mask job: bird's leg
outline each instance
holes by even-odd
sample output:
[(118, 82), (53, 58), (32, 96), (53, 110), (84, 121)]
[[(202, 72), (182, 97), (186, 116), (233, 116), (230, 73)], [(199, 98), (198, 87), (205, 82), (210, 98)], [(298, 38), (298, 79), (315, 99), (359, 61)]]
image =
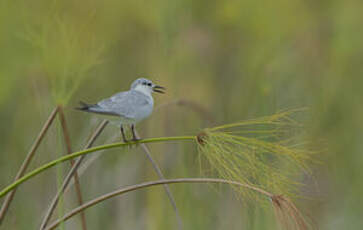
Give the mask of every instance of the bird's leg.
[(137, 138), (135, 131), (135, 125), (133, 124), (132, 123), (131, 127), (133, 138), (132, 140), (134, 141), (138, 141), (141, 139)]
[(120, 127), (122, 137), (124, 142), (127, 143), (128, 142), (126, 138), (123, 126), (122, 124)]

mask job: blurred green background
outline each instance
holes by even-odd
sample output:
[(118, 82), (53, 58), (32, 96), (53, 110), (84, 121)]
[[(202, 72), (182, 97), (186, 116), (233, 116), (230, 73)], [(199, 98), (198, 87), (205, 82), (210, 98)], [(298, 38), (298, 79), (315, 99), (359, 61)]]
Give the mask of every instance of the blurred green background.
[[(192, 101), (204, 107), (214, 119), (213, 123), (184, 106), (168, 106), (154, 112), (152, 117), (141, 123), (138, 129), (143, 137), (149, 137), (196, 134), (203, 128), (216, 124), (223, 124), (270, 114), (282, 109), (308, 107), (306, 130), (315, 147), (325, 151), (319, 157), (322, 163), (314, 166), (315, 182), (308, 181), (304, 193), (309, 199), (296, 200), (297, 204), (314, 219), (319, 229), (361, 229), (363, 208), (363, 144), (362, 140), (363, 120), (363, 67), (363, 3), (357, 0), (337, 1), (288, 0), (264, 1), (243, 0), (235, 1), (201, 1), (191, 0), (123, 1), (117, 0), (61, 1), (37, 0), (33, 1), (1, 0), (0, 5), (0, 139), (0, 187), (3, 188), (12, 181), (25, 156), (46, 118), (57, 104), (65, 105), (74, 150), (79, 150), (100, 120), (90, 115), (73, 110), (79, 100), (93, 102), (128, 88), (136, 77), (147, 77), (168, 88), (166, 95), (155, 95), (156, 106), (179, 99)], [(256, 207), (247, 209), (227, 186), (187, 185), (170, 185), (186, 229), (277, 229), (272, 212)], [(176, 229), (176, 218), (162, 187), (156, 187), (110, 200), (86, 211), (88, 229)], [(122, 186), (158, 178), (141, 149), (134, 148), (130, 150), (112, 150), (93, 161), (81, 177), (82, 191), (86, 201)], [(52, 169), (21, 186), (16, 195), (1, 229), (37, 229), (48, 205), (57, 189), (57, 178), (62, 170), (64, 174), (70, 165), (65, 164), (56, 170)], [(150, 144), (152, 153), (168, 178), (201, 176), (195, 145), (186, 143)], [(31, 169), (60, 156), (63, 143), (60, 133), (54, 125), (31, 164)], [(119, 140), (119, 129), (110, 125), (96, 144)], [(66, 211), (75, 206), (76, 201), (73, 189), (67, 195), (63, 206)], [(65, 224), (65, 229), (80, 229), (80, 219), (76, 217)]]

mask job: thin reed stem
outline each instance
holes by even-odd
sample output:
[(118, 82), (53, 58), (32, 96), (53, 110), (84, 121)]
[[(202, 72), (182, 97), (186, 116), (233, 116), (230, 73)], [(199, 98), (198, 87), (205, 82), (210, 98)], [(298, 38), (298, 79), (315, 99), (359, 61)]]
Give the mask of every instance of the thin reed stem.
[[(71, 141), (68, 128), (65, 117), (63, 108), (60, 104), (59, 109), (59, 117), (66, 145), (67, 150), (67, 154), (72, 154)], [(83, 205), (83, 200), (81, 190), (81, 188), (77, 171), (74, 174), (74, 176), (75, 188), (79, 205)], [(85, 214), (82, 212), (80, 213), (82, 229), (87, 230)], [(71, 167), (75, 164), (74, 159), (70, 160)]]
[(110, 144), (103, 145), (76, 152), (59, 158), (47, 163), (32, 171), (15, 181), (0, 191), (0, 198), (4, 196), (21, 184), (25, 182), (44, 171), (57, 165), (61, 163), (77, 157), (95, 152), (102, 150), (123, 147), (130, 145), (145, 143), (152, 143), (172, 141), (192, 140), (196, 140), (196, 136), (176, 136), (174, 137), (168, 137), (150, 138), (137, 141), (132, 141), (125, 143), (121, 142)]
[(68, 213), (63, 217), (59, 219), (49, 226), (46, 230), (50, 230), (54, 229), (61, 223), (69, 219), (78, 213), (97, 204), (106, 200), (114, 197), (120, 195), (137, 190), (153, 186), (160, 185), (180, 183), (219, 183), (233, 185), (243, 187), (252, 190), (265, 196), (270, 199), (274, 198), (272, 194), (264, 190), (250, 185), (228, 180), (211, 178), (180, 178), (178, 179), (169, 179), (147, 182), (138, 184), (119, 189), (115, 191), (101, 196), (92, 200), (73, 210)]
[[(66, 176), (61, 187), (53, 199), (48, 210), (43, 219), (40, 229), (45, 229), (56, 207), (61, 196), (64, 192), (68, 185), (71, 180), (72, 176), (77, 172), (77, 170), (85, 156), (86, 155), (83, 155), (75, 162), (69, 172)], [(89, 140), (85, 147), (85, 149), (89, 149), (94, 143), (95, 141), (102, 132), (107, 125), (109, 121), (104, 120), (98, 127), (95, 131), (92, 136)], [(66, 156), (69, 156), (73, 154), (70, 154)]]
[[(38, 135), (38, 136), (32, 146), (20, 168), (16, 176), (14, 181), (16, 181), (20, 179), (24, 174), (28, 167), (38, 148), (45, 136), (50, 127), (54, 120), (59, 110), (59, 107), (55, 107), (49, 116)], [(4, 202), (1, 208), (0, 213), (0, 226), (2, 222), (15, 195), (16, 189), (14, 189), (9, 193)]]
[[(178, 210), (175, 200), (168, 185), (166, 184), (163, 185), (163, 186), (170, 202), (175, 212), (178, 223), (178, 226), (179, 230), (183, 229), (183, 222)], [(165, 179), (165, 178), (159, 166), (156, 161), (152, 157), (150, 149), (148, 148), (146, 144), (141, 144), (141, 146), (152, 165), (160, 180)], [(137, 131), (135, 131), (136, 136), (139, 140), (140, 138), (140, 137)]]

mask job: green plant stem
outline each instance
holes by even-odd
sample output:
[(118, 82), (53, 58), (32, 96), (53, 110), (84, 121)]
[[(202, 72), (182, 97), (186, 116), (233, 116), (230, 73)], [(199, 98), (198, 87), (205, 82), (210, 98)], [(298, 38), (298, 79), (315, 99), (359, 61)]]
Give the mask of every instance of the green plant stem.
[[(57, 107), (53, 109), (47, 120), (40, 131), (38, 136), (26, 157), (17, 174), (15, 178), (15, 181), (19, 180), (24, 174), (29, 165), (37, 150), (54, 120), (58, 112), (59, 108)], [(9, 194), (6, 198), (1, 208), (0, 213), (0, 226), (6, 214), (11, 202), (13, 199), (15, 195), (16, 190), (14, 189)]]
[(266, 191), (257, 187), (246, 184), (241, 183), (234, 181), (227, 180), (215, 178), (179, 178), (177, 179), (167, 179), (142, 183), (125, 187), (117, 190), (113, 192), (103, 195), (88, 202), (69, 212), (65, 216), (51, 224), (46, 230), (50, 230), (54, 229), (61, 223), (69, 219), (78, 213), (101, 202), (116, 196), (120, 195), (137, 190), (153, 186), (160, 185), (178, 183), (219, 183), (233, 185), (243, 187), (254, 191), (263, 195), (272, 200), (274, 196), (273, 194)]
[(0, 198), (4, 196), (11, 191), (21, 184), (44, 171), (58, 164), (80, 156), (94, 152), (102, 150), (109, 149), (131, 145), (135, 144), (146, 143), (153, 143), (160, 142), (175, 141), (190, 140), (194, 140), (197, 138), (194, 136), (178, 136), (174, 137), (168, 137), (150, 138), (141, 140), (134, 142), (126, 142), (128, 143), (121, 142), (99, 146), (85, 150), (80, 151), (61, 157), (46, 164), (32, 171), (15, 181), (11, 184), (4, 188), (0, 193)]

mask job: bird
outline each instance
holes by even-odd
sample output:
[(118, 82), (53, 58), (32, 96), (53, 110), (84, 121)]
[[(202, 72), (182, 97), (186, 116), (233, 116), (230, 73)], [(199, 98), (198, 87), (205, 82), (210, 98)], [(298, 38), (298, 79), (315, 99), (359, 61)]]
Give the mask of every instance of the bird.
[(124, 142), (128, 142), (125, 133), (125, 126), (130, 125), (133, 137), (130, 141), (139, 141), (135, 132), (135, 124), (150, 116), (153, 110), (154, 102), (152, 95), (153, 91), (161, 94), (165, 93), (166, 88), (155, 84), (152, 81), (145, 78), (137, 78), (131, 85), (130, 90), (126, 91), (120, 92), (108, 98), (102, 100), (95, 104), (90, 104), (80, 101), (80, 107), (75, 108), (81, 111), (103, 115), (105, 115), (117, 121), (120, 126), (121, 135)]

